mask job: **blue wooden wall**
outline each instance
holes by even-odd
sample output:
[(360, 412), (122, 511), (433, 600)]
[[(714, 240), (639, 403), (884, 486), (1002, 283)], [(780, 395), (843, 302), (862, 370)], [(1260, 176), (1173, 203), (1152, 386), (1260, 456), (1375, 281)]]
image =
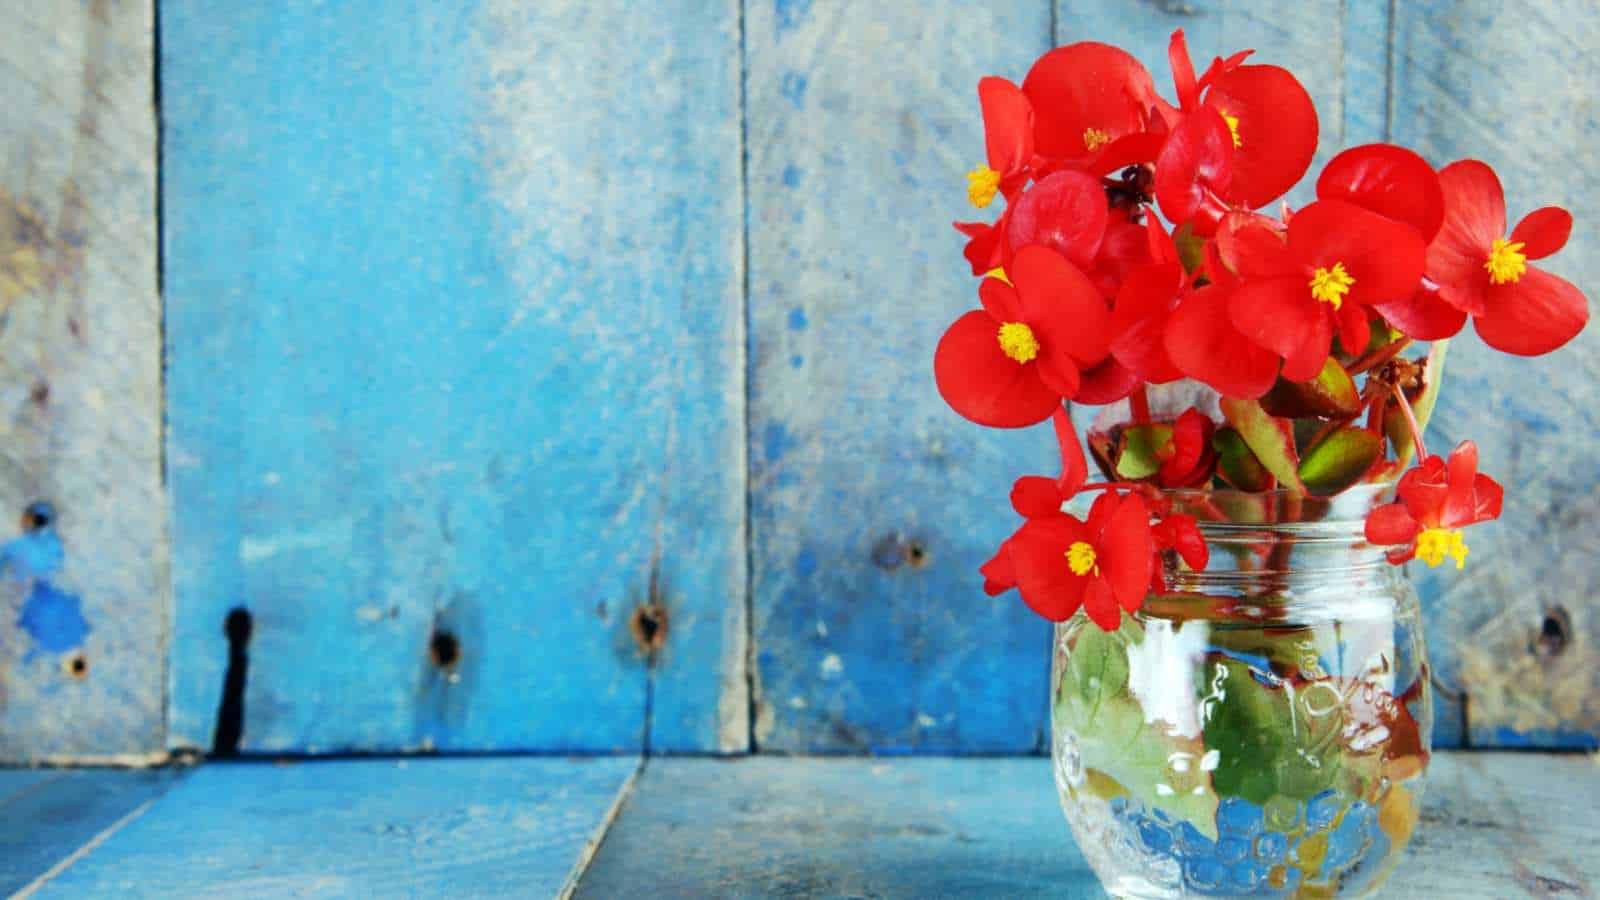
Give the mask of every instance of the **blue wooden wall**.
[[(49, 17), (6, 12), (51, 41), (0, 31), (0, 78), (23, 89), (89, 55), (123, 60), (97, 94), (118, 153), (64, 174), (46, 164), (55, 118), (17, 119), (0, 169), (0, 282), (0, 438), (0, 502), (54, 501), (95, 667), (86, 691), (16, 633), (0, 643), (0, 755), (15, 758), (188, 748), (283, 752), (444, 750), (1015, 753), (1043, 747), (1048, 628), (1012, 599), (983, 597), (974, 570), (1013, 525), (1005, 497), (1014, 476), (1053, 467), (1048, 434), (986, 432), (949, 413), (932, 388), (930, 355), (941, 329), (973, 299), (952, 219), (969, 218), (963, 175), (982, 155), (976, 79), (1021, 75), (1050, 45), (1091, 38), (1125, 45), (1166, 84), (1167, 36), (1182, 26), (1198, 59), (1246, 47), (1301, 74), (1323, 117), (1321, 161), (1343, 146), (1392, 138), (1441, 163), (1475, 154), (1503, 173), (1513, 217), (1549, 202), (1571, 207), (1578, 229), (1552, 268), (1584, 286), (1600, 275), (1600, 116), (1589, 93), (1600, 80), (1600, 24), (1587, 1), (1012, 0), (852, 3), (843, 0), (470, 1), (224, 3), (82, 0)], [(1509, 362), (1467, 335), (1456, 342), (1433, 440), (1478, 439), (1487, 470), (1517, 487), (1463, 574), (1420, 572), (1440, 682), (1463, 699), (1443, 705), (1439, 740), (1481, 746), (1597, 746), (1600, 461), (1592, 454), (1600, 338), (1590, 333), (1551, 358)], [(86, 196), (123, 243), (89, 243), (121, 281), (64, 280), (38, 261), (70, 243), (70, 228), (29, 244), (19, 224), (55, 218), (57, 196)], [(58, 408), (35, 401), (35, 375), (66, 338), (62, 291), (102, 344), (83, 349)], [(27, 588), (12, 588), (7, 614), (19, 622)], [(165, 404), (153, 386), (157, 355), (165, 354)], [(151, 299), (158, 246), (165, 313)], [(152, 198), (159, 124), (160, 217)], [(156, 442), (165, 421), (165, 498)], [(138, 86), (159, 73), (159, 105)]]

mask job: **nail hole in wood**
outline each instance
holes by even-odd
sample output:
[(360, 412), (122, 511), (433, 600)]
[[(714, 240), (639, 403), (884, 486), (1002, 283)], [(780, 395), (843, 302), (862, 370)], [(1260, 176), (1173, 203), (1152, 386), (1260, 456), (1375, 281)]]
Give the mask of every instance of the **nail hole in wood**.
[(1552, 658), (1562, 653), (1570, 642), (1571, 626), (1570, 614), (1560, 605), (1549, 607), (1541, 624), (1540, 630), (1535, 640), (1534, 651), (1536, 655), (1546, 658)]
[(929, 555), (923, 544), (917, 540), (912, 540), (905, 545), (905, 560), (911, 567), (920, 569), (929, 561)]
[(80, 681), (87, 679), (89, 672), (89, 666), (86, 656), (80, 652), (75, 654), (66, 661), (64, 668), (69, 676)]
[(29, 532), (37, 532), (50, 526), (54, 519), (53, 508), (47, 501), (35, 501), (26, 507), (22, 516), (22, 528)]
[(629, 629), (640, 651), (653, 661), (656, 654), (665, 644), (669, 625), (669, 616), (665, 606), (652, 602), (638, 605), (629, 619)]
[(461, 650), (458, 638), (448, 630), (435, 630), (430, 639), (429, 646), (430, 657), (437, 667), (448, 670), (454, 667), (460, 660)]

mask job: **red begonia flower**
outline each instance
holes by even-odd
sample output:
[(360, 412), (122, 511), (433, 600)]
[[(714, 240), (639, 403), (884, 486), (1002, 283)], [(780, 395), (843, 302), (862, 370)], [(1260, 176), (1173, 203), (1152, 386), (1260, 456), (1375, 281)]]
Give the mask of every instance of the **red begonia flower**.
[(1203, 103), (1219, 112), (1227, 124), (1234, 149), (1231, 182), (1224, 196), (1228, 201), (1254, 210), (1265, 206), (1292, 188), (1307, 172), (1318, 145), (1318, 120), (1312, 99), (1296, 78), (1285, 69), (1269, 65), (1248, 65), (1221, 72), (1211, 81)]
[(1396, 547), (1387, 556), (1397, 565), (1418, 556), (1431, 567), (1439, 565), (1446, 556), (1453, 558), (1458, 569), (1463, 567), (1469, 551), (1461, 537), (1460, 528), (1500, 516), (1503, 488), (1489, 476), (1477, 472), (1478, 454), (1474, 442), (1464, 441), (1451, 452), (1448, 461), (1432, 454), (1402, 477), (1396, 489), (1397, 501), (1374, 508), (1367, 520), (1365, 530), (1367, 540), (1376, 545)]
[(1472, 159), (1451, 163), (1439, 172), (1445, 210), (1443, 226), (1427, 249), (1426, 266), (1428, 277), (1438, 284), (1440, 297), (1472, 316), (1478, 334), (1490, 346), (1508, 353), (1531, 356), (1550, 352), (1572, 339), (1588, 321), (1587, 301), (1581, 291), (1565, 280), (1527, 263), (1553, 254), (1566, 244), (1573, 220), (1565, 210), (1549, 206), (1529, 214), (1505, 238), (1506, 216), (1502, 186), (1490, 166)]
[(1164, 341), (1167, 354), (1176, 367), (1187, 376), (1204, 383), (1225, 396), (1252, 399), (1263, 396), (1278, 378), (1279, 362), (1276, 354), (1251, 342), (1234, 326), (1228, 311), (1229, 289), (1226, 285), (1213, 284), (1188, 293), (1180, 301), (1168, 320)]
[(1150, 582), (1151, 560), (1154, 550), (1148, 507), (1141, 497), (1108, 491), (1096, 499), (1085, 522), (1067, 514), (1028, 520), (1009, 541), (1009, 561), (1023, 598), (1030, 608), (1049, 621), (1064, 621), (1081, 607), (1100, 628), (1110, 631), (1119, 628), (1122, 610), (1133, 612), (1141, 607)]
[(1366, 307), (1410, 297), (1420, 284), (1425, 247), (1414, 228), (1341, 200), (1320, 200), (1309, 205), (1292, 216), (1286, 241), (1250, 220), (1235, 228), (1226, 223), (1217, 241), (1223, 259), (1241, 277), (1241, 283), (1229, 290), (1228, 309), (1232, 324), (1250, 340), (1284, 358), (1283, 377), (1291, 381), (1306, 381), (1317, 375), (1329, 354), (1335, 333), (1345, 348), (1357, 351), (1366, 346), (1371, 333)]
[(1197, 233), (1206, 236), (1212, 234), (1226, 209), (1222, 198), (1232, 183), (1235, 152), (1226, 122), (1216, 110), (1205, 106), (1190, 114), (1173, 129), (1157, 159), (1154, 183), (1155, 197), (1163, 215), (1173, 223), (1190, 223)]
[(1211, 479), (1217, 453), (1211, 445), (1216, 424), (1192, 407), (1181, 414), (1172, 427), (1171, 439), (1157, 451), (1157, 456), (1163, 461), (1156, 475), (1157, 482), (1165, 488), (1186, 488), (1203, 486)]
[(978, 89), (985, 130), (986, 164), (968, 173), (968, 196), (973, 205), (982, 208), (987, 207), (998, 191), (1011, 202), (1029, 178), (1028, 167), (1034, 155), (1033, 111), (1027, 98), (1017, 86), (1005, 79), (991, 76), (980, 80)]
[(1034, 245), (1018, 252), (1008, 272), (1012, 285), (994, 277), (982, 280), (979, 293), (984, 309), (969, 312), (954, 323), (940, 341), (934, 358), (936, 382), (941, 394), (954, 410), (978, 424), (1001, 428), (1023, 427), (1045, 420), (1065, 400), (1078, 394), (1082, 371), (1107, 356), (1107, 311), (1098, 291), (1081, 271), (1054, 251)]
[(1057, 48), (1044, 54), (1031, 68), (1021, 87), (1035, 112), (1034, 127), (1035, 148), (1040, 155), (1055, 159), (1075, 159), (1089, 156), (1115, 140), (1141, 131), (1156, 91), (1149, 73), (1136, 58), (1119, 48), (1098, 42), (1081, 42)]

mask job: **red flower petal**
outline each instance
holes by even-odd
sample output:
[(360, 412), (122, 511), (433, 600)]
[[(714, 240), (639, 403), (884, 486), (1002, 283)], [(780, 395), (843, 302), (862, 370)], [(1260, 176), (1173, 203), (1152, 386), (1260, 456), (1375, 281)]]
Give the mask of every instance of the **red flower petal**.
[(1209, 419), (1192, 408), (1180, 415), (1173, 426), (1170, 445), (1171, 453), (1158, 470), (1158, 480), (1163, 486), (1174, 488), (1197, 486), (1210, 478), (1211, 440), (1216, 426)]
[(978, 91), (984, 124), (987, 161), (989, 167), (1002, 175), (1012, 174), (1023, 168), (1034, 157), (1033, 108), (1019, 87), (1005, 79), (991, 76), (979, 80)]
[(1077, 392), (1072, 399), (1078, 403), (1088, 405), (1103, 405), (1116, 402), (1127, 397), (1143, 380), (1137, 373), (1118, 362), (1115, 358), (1109, 357), (1081, 373), (1081, 382)]
[(1081, 268), (1089, 268), (1098, 253), (1108, 221), (1106, 197), (1098, 180), (1082, 171), (1066, 170), (1054, 174), (1035, 184), (1008, 211), (1009, 220), (1006, 231), (1007, 246), (1013, 255), (1030, 245), (1042, 245), (1053, 249)]
[(1109, 313), (1101, 295), (1080, 269), (1052, 250), (1037, 245), (1024, 247), (1015, 255), (1010, 273), (1019, 295), (1024, 319), (1035, 331), (1041, 343), (1041, 358), (1047, 358), (1059, 370), (1097, 363), (1108, 354)]
[(1347, 353), (1357, 355), (1364, 352), (1371, 338), (1371, 328), (1365, 308), (1357, 304), (1345, 304), (1335, 313), (1333, 317), (1340, 343)]
[(1157, 160), (1154, 184), (1156, 198), (1162, 213), (1169, 221), (1180, 223), (1192, 221), (1209, 200), (1208, 191), (1225, 196), (1233, 175), (1234, 155), (1231, 134), (1225, 122), (1213, 108), (1201, 108), (1188, 116), (1171, 133)]
[(1040, 379), (1056, 396), (1063, 399), (1076, 398), (1081, 393), (1082, 378), (1076, 364), (1069, 360), (1061, 362), (1047, 355), (1039, 358), (1036, 362)]
[(1121, 284), (1138, 268), (1152, 262), (1149, 237), (1144, 226), (1123, 221), (1109, 223), (1091, 276), (1106, 298), (1115, 298)]
[(1232, 214), (1225, 219), (1217, 234), (1216, 247), (1221, 259), (1232, 271), (1245, 278), (1272, 278), (1290, 275), (1301, 276), (1305, 268), (1288, 247), (1284, 234), (1268, 226), (1267, 221), (1255, 214)]
[(1396, 502), (1380, 505), (1369, 513), (1365, 526), (1365, 536), (1370, 543), (1380, 546), (1406, 545), (1412, 543), (1421, 529), (1420, 524), (1416, 521), (1403, 503)]
[[(1087, 584), (1084, 596), (1083, 607), (1085, 612), (1091, 620), (1104, 631), (1115, 631), (1120, 627), (1122, 610), (1118, 605), (1113, 588), (1102, 578), (1092, 578)], [(1140, 602), (1144, 599), (1141, 593)]]
[(1009, 553), (1009, 541), (1002, 543), (994, 556), (980, 567), (980, 572), (984, 578), (984, 592), (990, 596), (996, 596), (1018, 586)]
[(1149, 581), (1149, 567), (1153, 549), (1148, 507), (1140, 497), (1130, 494), (1116, 504), (1096, 547), (1100, 568), (1118, 603), (1125, 609), (1137, 609), (1142, 603)]
[(1510, 238), (1513, 243), (1524, 243), (1523, 253), (1528, 260), (1535, 260), (1547, 257), (1563, 248), (1569, 239), (1573, 221), (1571, 214), (1565, 209), (1558, 207), (1544, 207), (1528, 214), (1514, 228)]
[(1013, 508), (1020, 515), (1026, 518), (1036, 518), (1059, 515), (1064, 498), (1055, 479), (1042, 476), (1023, 476), (1015, 481), (1010, 497)]
[(1112, 355), (1126, 367), (1152, 383), (1163, 383), (1183, 377), (1166, 352), (1164, 340), (1165, 327), (1175, 305), (1183, 275), (1182, 267), (1175, 262), (1139, 267), (1123, 281), (1112, 311), (1110, 323)]
[(1169, 356), (1177, 367), (1187, 375), (1205, 383), (1226, 396), (1254, 399), (1266, 393), (1276, 380), (1279, 367), (1278, 357), (1269, 350), (1257, 346), (1246, 339), (1231, 323), (1228, 312), (1228, 290), (1217, 286), (1208, 286), (1192, 293), (1182, 300), (1168, 322), (1164, 344)]
[(1442, 224), (1444, 213), (1444, 200), (1437, 173), (1421, 156), (1406, 148), (1382, 143), (1349, 148), (1329, 161), (1316, 182), (1318, 199), (1340, 199), (1412, 226), (1425, 241), (1432, 239)]
[(1018, 321), (1023, 317), (1020, 300), (1014, 287), (997, 278), (989, 277), (983, 279), (979, 285), (979, 297), (982, 308), (991, 318), (1000, 323)]
[(1007, 210), (996, 223), (954, 223), (955, 228), (969, 238), (964, 248), (963, 253), (968, 262), (973, 275), (980, 276), (1003, 264), (1002, 239), (1011, 209)]
[(1379, 304), (1374, 307), (1390, 324), (1413, 339), (1428, 341), (1452, 337), (1460, 331), (1466, 321), (1467, 313), (1444, 301), (1435, 290), (1420, 288), (1408, 298), (1391, 303)]
[(1444, 299), (1474, 315), (1482, 311), (1483, 296), (1489, 286), (1488, 275), (1484, 267), (1493, 242), (1504, 234), (1506, 224), (1503, 192), (1498, 178), (1489, 166), (1476, 160), (1462, 160), (1440, 169), (1439, 175), (1445, 206), (1444, 224), (1427, 248), (1426, 272), (1440, 287)]
[(1312, 203), (1295, 214), (1289, 226), (1289, 246), (1306, 265), (1313, 269), (1341, 264), (1354, 280), (1343, 303), (1372, 304), (1389, 302), (1411, 296), (1420, 284), (1426, 252), (1424, 244), (1414, 228), (1340, 200), (1326, 200)]
[(1504, 352), (1526, 356), (1540, 355), (1559, 348), (1579, 333), (1588, 321), (1587, 303), (1583, 293), (1566, 280), (1535, 267), (1529, 267), (1516, 282), (1490, 286), (1485, 296), (1483, 313), (1474, 318), (1475, 329), (1487, 345)]
[(1292, 188), (1307, 172), (1318, 143), (1318, 121), (1313, 101), (1298, 80), (1284, 68), (1267, 65), (1248, 65), (1218, 75), (1206, 95), (1205, 104), (1237, 118), (1239, 145), (1234, 154), (1232, 180), (1223, 197), (1252, 209), (1263, 207)]
[(1245, 281), (1229, 292), (1228, 311), (1233, 326), (1250, 341), (1285, 358), (1296, 356), (1311, 339), (1319, 334), (1324, 342), (1321, 356), (1317, 361), (1319, 371), (1322, 358), (1326, 357), (1331, 334), (1325, 305), (1314, 299), (1304, 277), (1291, 277)]
[(1501, 515), (1503, 499), (1503, 487), (1488, 475), (1478, 473), (1474, 480), (1474, 494), (1476, 502), (1472, 520), (1474, 523), (1496, 519)]
[(1478, 461), (1478, 451), (1474, 442), (1466, 439), (1453, 449), (1446, 463), (1446, 479), (1447, 491), (1439, 523), (1445, 527), (1454, 528), (1472, 523), (1477, 506), (1474, 492)]
[(1088, 155), (1095, 140), (1089, 133), (1092, 129), (1113, 140), (1141, 130), (1145, 111), (1156, 94), (1150, 74), (1136, 58), (1119, 48), (1102, 43), (1080, 42), (1052, 50), (1040, 57), (1024, 79), (1022, 89), (1036, 111), (1034, 129), (1037, 152), (1047, 157), (1076, 158)]
[(1020, 364), (1006, 356), (998, 342), (998, 323), (982, 310), (974, 310), (960, 317), (942, 337), (935, 354), (935, 375), (939, 393), (955, 411), (977, 424), (1000, 428), (1024, 427), (1043, 421), (1060, 405), (1060, 397), (1043, 384), (1033, 363)]

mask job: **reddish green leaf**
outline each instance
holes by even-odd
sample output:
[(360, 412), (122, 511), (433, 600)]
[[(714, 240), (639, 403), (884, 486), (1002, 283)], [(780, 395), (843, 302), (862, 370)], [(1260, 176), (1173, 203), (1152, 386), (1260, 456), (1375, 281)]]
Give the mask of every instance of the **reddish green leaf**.
[(1131, 480), (1146, 478), (1156, 474), (1162, 464), (1161, 451), (1172, 441), (1172, 427), (1164, 424), (1142, 424), (1130, 426), (1123, 431), (1120, 450), (1117, 459), (1116, 472), (1119, 477)]
[(1229, 424), (1233, 426), (1261, 464), (1275, 477), (1281, 486), (1296, 495), (1302, 495), (1307, 491), (1298, 474), (1299, 462), (1295, 448), (1292, 424), (1288, 421), (1268, 415), (1259, 403), (1253, 400), (1224, 397), (1220, 402), (1221, 409)]
[(1236, 430), (1225, 425), (1215, 433), (1212, 444), (1218, 453), (1217, 473), (1222, 480), (1236, 489), (1252, 492), (1267, 490), (1273, 486), (1274, 478), (1254, 455)]
[(1300, 477), (1313, 494), (1320, 496), (1336, 494), (1356, 483), (1383, 453), (1383, 439), (1378, 435), (1359, 427), (1347, 426), (1330, 431), (1307, 451), (1299, 467)]
[(1362, 409), (1361, 397), (1354, 381), (1338, 361), (1330, 357), (1317, 377), (1305, 382), (1295, 383), (1280, 379), (1261, 400), (1261, 405), (1270, 415), (1287, 418), (1314, 416), (1331, 419), (1346, 419), (1355, 417)]
[(1186, 272), (1193, 272), (1200, 267), (1204, 259), (1206, 239), (1195, 234), (1190, 223), (1186, 222), (1174, 229), (1172, 237), (1179, 256), (1179, 260)]

